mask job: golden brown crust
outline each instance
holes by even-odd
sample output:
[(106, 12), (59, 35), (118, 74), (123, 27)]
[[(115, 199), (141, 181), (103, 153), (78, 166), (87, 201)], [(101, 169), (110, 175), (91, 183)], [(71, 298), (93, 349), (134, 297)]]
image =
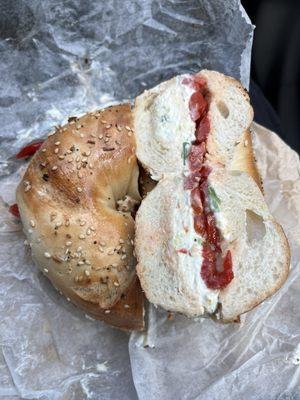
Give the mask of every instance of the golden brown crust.
[(120, 329), (128, 331), (136, 330), (141, 331), (145, 328), (144, 321), (144, 294), (140, 285), (139, 279), (135, 276), (128, 289), (121, 296), (120, 300), (112, 307), (108, 309), (104, 309), (93, 303), (87, 302), (76, 296), (71, 299), (74, 304), (83, 309), (94, 318), (100, 320), (104, 321), (109, 324)]
[[(135, 153), (135, 146), (130, 105), (124, 104), (85, 115), (80, 118), (70, 118), (68, 125), (58, 128), (46, 141), (31, 161), (17, 192), (17, 199), (25, 232), (31, 245), (33, 256), (39, 267), (58, 289), (88, 313), (93, 312), (98, 318), (107, 320), (122, 328), (121, 319), (125, 321), (124, 329), (129, 326), (140, 328), (143, 324), (141, 318), (142, 296), (137, 297), (141, 302), (137, 307), (127, 308), (117, 305), (121, 297), (131, 286), (135, 278), (135, 259), (133, 255), (134, 221), (127, 206), (134, 205), (141, 200), (138, 191), (138, 169)], [(113, 306), (115, 310), (110, 313), (104, 311)]]
[(230, 166), (230, 169), (237, 170), (245, 172), (252, 177), (257, 184), (261, 191), (263, 192), (262, 181), (257, 168), (253, 150), (251, 131), (246, 130), (238, 143), (236, 143), (234, 155), (233, 160)]

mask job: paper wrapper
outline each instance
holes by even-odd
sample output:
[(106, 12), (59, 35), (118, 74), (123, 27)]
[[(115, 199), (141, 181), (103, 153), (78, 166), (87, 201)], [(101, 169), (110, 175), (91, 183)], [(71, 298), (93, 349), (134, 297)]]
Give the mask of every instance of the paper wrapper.
[(266, 197), (272, 211), (284, 227), (292, 246), (293, 268), (285, 286), (278, 294), (247, 315), (240, 325), (220, 325), (206, 318), (197, 322), (176, 315), (175, 321), (169, 321), (165, 312), (150, 307), (147, 317), (150, 323), (146, 333), (129, 335), (89, 318), (58, 294), (33, 264), (19, 223), (8, 213), (7, 206), (15, 201), (15, 188), (26, 165), (11, 158), (21, 146), (46, 134), (54, 125), (65, 122), (68, 116), (85, 112), (120, 100), (131, 99), (145, 88), (179, 73), (196, 71), (204, 67), (216, 69), (241, 79), (244, 85), (248, 85), (252, 32), (253, 28), (238, 1), (106, 1), (58, 1), (17, 0), (0, 4), (2, 29), (0, 110), (1, 116), (0, 185), (0, 318), (0, 399), (78, 400), (85, 399), (220, 399), (296, 399), (299, 394), (299, 346), (299, 321), (297, 284), (299, 252), (299, 158), (277, 136), (262, 129), (257, 130), (257, 150), (265, 183)]

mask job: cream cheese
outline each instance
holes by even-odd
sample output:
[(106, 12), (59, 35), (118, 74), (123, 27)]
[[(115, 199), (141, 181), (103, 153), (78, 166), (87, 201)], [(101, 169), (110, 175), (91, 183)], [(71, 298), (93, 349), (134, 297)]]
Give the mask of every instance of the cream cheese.
[(149, 124), (151, 127), (151, 142), (153, 157), (157, 162), (155, 166), (150, 165), (151, 177), (156, 180), (160, 180), (165, 173), (176, 173), (180, 172), (185, 168), (183, 160), (183, 149), (184, 143), (190, 144), (195, 138), (195, 124), (190, 118), (186, 118), (189, 113), (189, 100), (194, 90), (188, 86), (181, 83), (183, 76), (177, 76), (170, 83), (158, 96), (154, 97), (149, 109), (148, 115), (151, 120)]
[[(195, 293), (199, 294), (199, 302), (203, 307), (203, 312), (213, 313), (217, 307), (219, 290), (213, 290), (208, 288), (203, 280), (202, 280), (200, 272), (203, 259), (202, 254), (202, 237), (194, 230), (194, 219), (193, 210), (191, 206), (191, 192), (180, 187), (180, 190), (176, 190), (176, 200), (174, 203), (174, 207), (173, 218), (171, 218), (171, 230), (173, 238), (171, 244), (177, 256), (178, 269), (183, 272), (186, 285)], [(183, 185), (183, 181), (181, 181), (181, 185)]]

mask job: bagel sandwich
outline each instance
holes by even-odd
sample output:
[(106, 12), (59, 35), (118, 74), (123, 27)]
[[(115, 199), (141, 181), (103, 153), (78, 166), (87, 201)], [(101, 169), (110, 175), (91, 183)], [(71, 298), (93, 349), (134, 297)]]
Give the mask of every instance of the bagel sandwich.
[(282, 228), (272, 216), (264, 200), (261, 180), (254, 159), (250, 126), (253, 116), (248, 94), (235, 79), (213, 71), (203, 70), (195, 75), (181, 75), (146, 91), (136, 98), (134, 112), (134, 124), (138, 159), (157, 184), (145, 198), (137, 212), (136, 223), (135, 250), (138, 262), (137, 273), (146, 296), (150, 302), (169, 311), (182, 313), (189, 317), (210, 315), (228, 322), (238, 320), (240, 315), (248, 311), (276, 292), (287, 279), (290, 260), (289, 246)]
[(135, 227), (134, 218), (135, 211), (141, 199), (138, 188), (139, 171), (135, 151), (135, 141), (130, 104), (124, 104), (87, 114), (79, 118), (71, 117), (67, 125), (58, 127), (45, 141), (32, 158), (25, 174), (17, 189), (17, 202), (25, 233), (31, 248), (33, 258), (39, 268), (50, 280), (54, 286), (72, 302), (94, 318), (103, 320), (112, 325), (125, 330), (140, 330), (144, 329), (143, 312), (143, 295), (135, 270), (136, 262), (133, 252), (134, 231)]

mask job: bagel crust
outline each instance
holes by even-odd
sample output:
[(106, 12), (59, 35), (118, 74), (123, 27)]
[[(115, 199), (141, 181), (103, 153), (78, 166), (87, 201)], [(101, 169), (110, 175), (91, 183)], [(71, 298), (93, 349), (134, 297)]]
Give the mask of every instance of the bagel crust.
[(31, 246), (33, 258), (39, 268), (66, 297), (89, 314), (124, 329), (143, 329), (143, 296), (135, 272), (136, 259), (133, 255), (134, 220), (130, 213), (140, 201), (138, 186), (138, 167), (135, 155), (135, 146), (130, 105), (124, 104), (85, 115), (79, 118), (71, 117), (67, 125), (55, 129), (32, 159), (26, 172), (17, 190), (17, 200), (25, 233)]

